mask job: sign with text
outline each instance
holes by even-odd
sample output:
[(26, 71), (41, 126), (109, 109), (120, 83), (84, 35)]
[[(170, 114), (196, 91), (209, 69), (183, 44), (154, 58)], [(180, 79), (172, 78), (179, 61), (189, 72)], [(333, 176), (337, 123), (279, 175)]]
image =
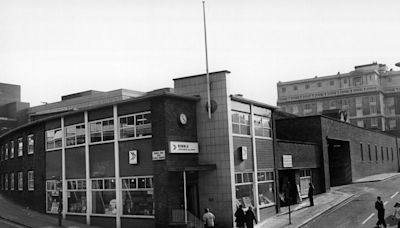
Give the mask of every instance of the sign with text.
[(165, 150), (162, 150), (158, 151), (152, 151), (152, 160), (164, 160), (166, 159)]
[(138, 164), (137, 151), (138, 150), (131, 150), (133, 151), (129, 151), (129, 164)]
[(170, 153), (199, 153), (198, 144), (197, 142), (184, 142), (174, 141), (170, 141)]
[(283, 165), (284, 169), (285, 167), (289, 168), (293, 167), (292, 160), (292, 155), (283, 155), (282, 159), (283, 161)]

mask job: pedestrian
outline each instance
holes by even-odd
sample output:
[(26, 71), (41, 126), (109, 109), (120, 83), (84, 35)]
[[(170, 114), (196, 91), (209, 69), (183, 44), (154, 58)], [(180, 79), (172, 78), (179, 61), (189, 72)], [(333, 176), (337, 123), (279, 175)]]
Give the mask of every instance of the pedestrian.
[(234, 215), (235, 215), (236, 218), (235, 223), (236, 221), (236, 226), (239, 228), (244, 228), (245, 220), (245, 215), (243, 210), (243, 206), (241, 205), (239, 205), (239, 206)]
[(314, 206), (313, 196), (314, 194), (314, 187), (312, 183), (310, 181), (309, 185), (308, 196), (310, 202), (310, 206)]
[(213, 213), (210, 212), (209, 208), (205, 208), (205, 212), (203, 216), (204, 227), (207, 228), (214, 228), (215, 217)]
[(395, 210), (393, 215), (393, 219), (397, 219), (398, 222), (397, 227), (400, 228), (400, 203), (396, 202), (394, 206)]
[(245, 218), (246, 228), (253, 228), (254, 226), (254, 221), (257, 225), (257, 220), (254, 214), (251, 205), (245, 214)]
[(381, 223), (385, 228), (387, 227), (384, 216), (385, 216), (385, 210), (384, 205), (382, 201), (380, 195), (379, 197), (378, 195), (377, 200), (375, 203), (375, 208), (378, 212), (378, 222), (377, 222), (375, 227), (377, 228), (381, 227), (380, 226)]

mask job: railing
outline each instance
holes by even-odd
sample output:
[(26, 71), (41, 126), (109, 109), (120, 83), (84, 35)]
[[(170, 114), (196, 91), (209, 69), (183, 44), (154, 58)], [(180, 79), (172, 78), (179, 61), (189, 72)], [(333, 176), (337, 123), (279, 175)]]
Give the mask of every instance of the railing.
[(170, 224), (173, 225), (182, 225), (186, 224), (186, 227), (189, 228), (203, 228), (203, 221), (199, 218), (192, 214), (191, 212), (187, 211), (186, 210), (187, 216), (187, 220), (185, 223), (185, 210), (183, 209), (172, 209), (170, 219)]

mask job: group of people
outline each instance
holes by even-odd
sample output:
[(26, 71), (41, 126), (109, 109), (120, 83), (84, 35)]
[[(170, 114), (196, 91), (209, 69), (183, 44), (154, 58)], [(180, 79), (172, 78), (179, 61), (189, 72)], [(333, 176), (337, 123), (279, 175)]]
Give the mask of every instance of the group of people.
[[(375, 209), (377, 210), (378, 214), (377, 213), (378, 218), (378, 222), (377, 222), (375, 227), (380, 227), (381, 224), (382, 226), (386, 228), (387, 226), (386, 222), (385, 221), (385, 211), (384, 204), (380, 196), (379, 197), (378, 195), (377, 200), (375, 203)], [(396, 202), (394, 206), (394, 213), (392, 218), (395, 219), (397, 219), (398, 222), (397, 227), (400, 228), (400, 203)]]
[(254, 226), (254, 221), (257, 225), (257, 221), (252, 208), (251, 205), (246, 212), (243, 210), (243, 206), (241, 205), (240, 204), (237, 210), (234, 215), (235, 215), (236, 219), (235, 221), (238, 228), (244, 228), (246, 224), (246, 228), (253, 228)]

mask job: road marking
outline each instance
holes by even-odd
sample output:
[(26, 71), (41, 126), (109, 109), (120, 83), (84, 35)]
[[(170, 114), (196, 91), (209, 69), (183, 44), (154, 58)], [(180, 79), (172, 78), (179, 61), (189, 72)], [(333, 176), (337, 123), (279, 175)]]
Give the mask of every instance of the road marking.
[(376, 214), (374, 213), (371, 214), (371, 215), (362, 222), (362, 224), (364, 224)]
[(387, 201), (385, 201), (384, 204), (385, 205), (389, 202)]
[(389, 198), (393, 199), (399, 192), (396, 192), (396, 193)]

